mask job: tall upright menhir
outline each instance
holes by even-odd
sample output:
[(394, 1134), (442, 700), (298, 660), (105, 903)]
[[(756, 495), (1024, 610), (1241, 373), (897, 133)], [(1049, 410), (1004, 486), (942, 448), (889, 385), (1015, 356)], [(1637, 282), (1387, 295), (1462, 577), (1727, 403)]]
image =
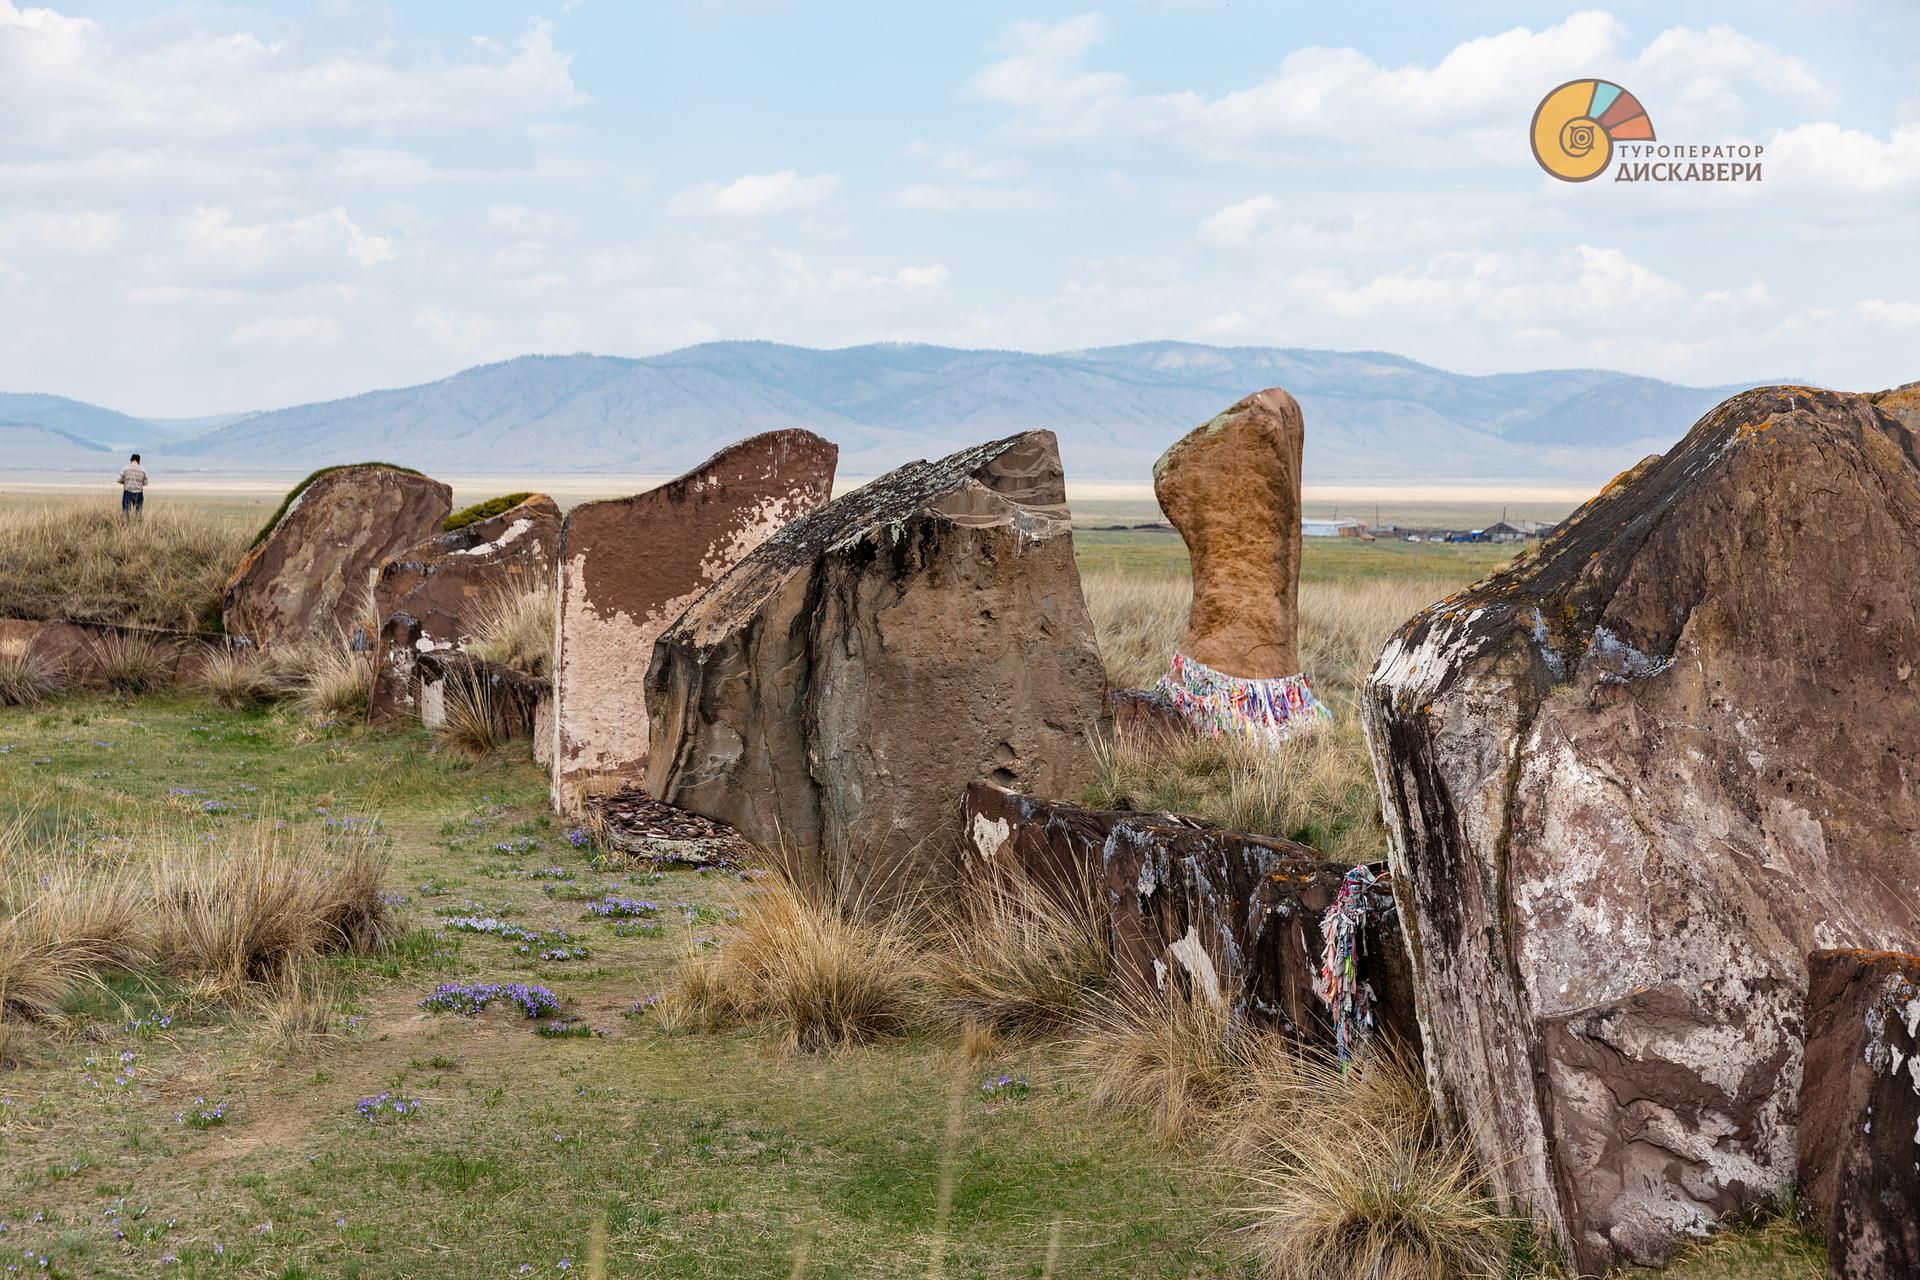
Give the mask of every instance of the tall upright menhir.
[(1160, 505), (1189, 547), (1192, 565), (1192, 601), (1186, 634), (1158, 688), (1201, 731), (1280, 741), (1328, 716), (1301, 670), (1297, 638), (1297, 596), (1302, 543), (1300, 497), (1304, 426), (1298, 403), (1285, 391), (1274, 387), (1245, 398), (1176, 442), (1154, 465), (1154, 485)]

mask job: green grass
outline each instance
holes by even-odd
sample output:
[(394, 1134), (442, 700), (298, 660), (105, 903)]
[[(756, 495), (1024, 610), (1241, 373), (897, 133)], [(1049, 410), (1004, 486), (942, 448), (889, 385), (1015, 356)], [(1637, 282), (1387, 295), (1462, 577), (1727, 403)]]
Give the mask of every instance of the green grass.
[(533, 496), (530, 490), (493, 497), (458, 510), (447, 517), (442, 525), (443, 531), (451, 532), (497, 515), (511, 509)]
[[(171, 1254), (179, 1275), (495, 1277), (525, 1262), (547, 1275), (566, 1257), (580, 1273), (602, 1239), (607, 1276), (790, 1276), (804, 1254), (807, 1276), (930, 1273), (942, 1170), (953, 1173), (943, 1260), (947, 1276), (1039, 1276), (1056, 1219), (1061, 1275), (1230, 1276), (1245, 1274), (1218, 1228), (1222, 1192), (1123, 1121), (1091, 1120), (1044, 1047), (1013, 1048), (968, 1065), (951, 1043), (922, 1041), (826, 1056), (789, 1056), (757, 1036), (668, 1037), (630, 1007), (656, 990), (691, 939), (715, 929), (746, 887), (727, 876), (596, 869), (547, 816), (543, 775), (517, 758), (476, 766), (430, 754), (423, 734), (315, 729), (278, 710), (228, 711), (187, 696), (76, 699), (0, 717), (0, 821), (25, 813), (47, 830), (137, 841), (152, 830), (207, 832), (266, 808), (297, 824), (380, 818), (392, 847), (391, 889), (404, 895), (412, 927), (386, 956), (328, 962), (348, 1014), (327, 1043), (288, 1057), (264, 1053), (246, 1015), (192, 1003), (160, 981), (121, 980), (72, 1002), (70, 1033), (35, 1032), (25, 1065), (0, 1077), (0, 1214), (9, 1248), (46, 1252), (54, 1276), (148, 1276)], [(416, 1005), (439, 981), (541, 981), (602, 1036), (541, 1038), (519, 1017), (423, 1015)], [(495, 937), (444, 931), (434, 910), (471, 900), (536, 930), (564, 929), (593, 953), (589, 961), (546, 963)], [(661, 927), (650, 934), (581, 918), (578, 902), (541, 884), (606, 886), (663, 903)], [(356, 1115), (356, 1101), (385, 1091), (423, 1103), (417, 1116), (372, 1127)], [(982, 1078), (1005, 1071), (1034, 1079), (1032, 1097), (993, 1104), (976, 1097)], [(224, 1123), (201, 1131), (176, 1120), (198, 1096), (227, 1104)], [(548, 881), (512, 873), (558, 865), (575, 878)], [(133, 1053), (131, 1084), (115, 1085), (123, 1053)]]
[[(1451, 586), (1478, 579), (1511, 559), (1517, 547), (1485, 544), (1420, 544), (1383, 540), (1369, 543), (1356, 539), (1308, 539), (1303, 542), (1301, 582), (1418, 581)], [(1157, 531), (1120, 531), (1077, 529), (1073, 538), (1081, 572), (1184, 576), (1190, 571), (1188, 552), (1178, 533)]]

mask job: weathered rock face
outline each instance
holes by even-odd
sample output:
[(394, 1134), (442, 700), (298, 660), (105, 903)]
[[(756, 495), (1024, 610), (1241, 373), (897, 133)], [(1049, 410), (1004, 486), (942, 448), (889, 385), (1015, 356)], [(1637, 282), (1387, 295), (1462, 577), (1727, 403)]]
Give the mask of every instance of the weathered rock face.
[(561, 535), (559, 625), (555, 672), (553, 798), (557, 811), (577, 818), (585, 795), (594, 788), (609, 790), (643, 775), (649, 754), (649, 724), (643, 687), (655, 640), (699, 595), (782, 526), (823, 506), (830, 498), (838, 447), (808, 431), (793, 429), (761, 434), (732, 446), (665, 486), (627, 498), (582, 504), (569, 512)]
[(158, 677), (168, 682), (190, 682), (197, 679), (208, 657), (227, 649), (231, 639), (225, 635), (63, 621), (0, 620), (0, 656), (25, 657), (58, 677), (64, 684), (89, 685), (103, 677), (103, 650), (116, 643), (135, 643), (159, 648), (165, 659)]
[[(1096, 810), (1018, 794), (986, 781), (967, 786), (962, 814), (966, 866), (989, 875), (1010, 860), (1040, 888), (1066, 893), (1090, 882), (1104, 893), (1119, 979), (1132, 990), (1155, 990), (1177, 983), (1186, 994), (1229, 1002), (1237, 1015), (1330, 1051), (1335, 1044), (1328, 1007), (1313, 993), (1324, 947), (1322, 920), (1349, 868), (1325, 861), (1315, 849), (1289, 841), (1228, 831), (1170, 814)], [(1383, 887), (1368, 895), (1361, 976), (1372, 986), (1381, 1032), (1418, 1054), (1420, 1045), (1410, 968), (1393, 896)]]
[(1091, 622), (1081, 592), (1056, 444), (1050, 432), (1032, 432), (902, 468), (777, 533), (694, 605), (660, 639), (647, 680), (654, 738), (647, 789), (662, 800), (729, 822), (749, 840), (841, 885), (883, 894), (952, 881), (959, 851), (951, 815), (965, 783), (984, 775), (1023, 790), (1070, 795), (1091, 775), (1093, 736), (1105, 720), (1106, 685)]
[(383, 561), (420, 541), (440, 525), (452, 509), (449, 486), (384, 464), (363, 464), (336, 468), (318, 474), (289, 506), (268, 535), (245, 556), (225, 587), (223, 614), (224, 629), (266, 647), (348, 632), (365, 620), (373, 574)]
[(1249, 396), (1178, 441), (1154, 465), (1154, 487), (1160, 505), (1190, 549), (1194, 597), (1181, 653), (1218, 671), (1240, 678), (1263, 679), (1300, 674), (1296, 624), (1298, 578), (1301, 554), (1300, 491), (1304, 431), (1301, 410), (1288, 392), (1275, 388)]
[(476, 612), (501, 596), (537, 589), (553, 580), (562, 514), (552, 498), (536, 494), (504, 512), (453, 531), (437, 532), (388, 560), (378, 569), (373, 590), (375, 615), (380, 620), (379, 653), (369, 719), (376, 723), (392, 723), (418, 714), (411, 695), (415, 660), (424, 651), (461, 651), (471, 637)]
[(1880, 1280), (1884, 1277), (1920, 1276), (1920, 1077), (1920, 956), (1890, 952), (1823, 950), (1809, 957), (1804, 1074), (1799, 1096), (1798, 1163), (1799, 1206), (1809, 1220), (1827, 1232), (1829, 1275), (1837, 1280)]
[(1587, 1269), (1667, 1260), (1678, 1237), (1791, 1185), (1806, 953), (1824, 945), (1887, 947), (1920, 931), (1920, 733), (1920, 473), (1913, 434), (1860, 397), (1785, 386), (1744, 393), (1715, 408), (1672, 451), (1617, 478), (1518, 565), (1417, 615), (1388, 642), (1369, 681), (1363, 709), (1414, 954), (1431, 1079), (1442, 1116), (1470, 1140), (1507, 1204), (1537, 1216)]
[(1878, 393), (1870, 397), (1880, 411), (1895, 419), (1911, 430), (1920, 431), (1920, 382), (1912, 382), (1900, 387)]

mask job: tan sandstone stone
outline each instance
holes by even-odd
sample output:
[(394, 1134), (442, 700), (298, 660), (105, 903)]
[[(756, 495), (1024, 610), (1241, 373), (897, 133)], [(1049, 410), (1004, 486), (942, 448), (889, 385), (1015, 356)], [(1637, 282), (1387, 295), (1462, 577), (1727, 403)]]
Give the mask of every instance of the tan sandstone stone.
[(790, 429), (766, 433), (735, 444), (667, 485), (632, 497), (581, 504), (568, 514), (561, 533), (558, 631), (553, 709), (553, 802), (561, 814), (578, 817), (584, 795), (640, 777), (648, 759), (649, 727), (643, 687), (655, 640), (699, 595), (782, 526), (821, 507), (829, 500), (838, 451), (835, 445), (805, 430)]
[(1275, 387), (1249, 396), (1176, 442), (1154, 465), (1154, 486), (1160, 505), (1190, 549), (1193, 597), (1182, 653), (1230, 676), (1257, 680), (1300, 674), (1296, 627), (1297, 595), (1301, 550), (1300, 491), (1304, 430), (1300, 408), (1288, 393)]

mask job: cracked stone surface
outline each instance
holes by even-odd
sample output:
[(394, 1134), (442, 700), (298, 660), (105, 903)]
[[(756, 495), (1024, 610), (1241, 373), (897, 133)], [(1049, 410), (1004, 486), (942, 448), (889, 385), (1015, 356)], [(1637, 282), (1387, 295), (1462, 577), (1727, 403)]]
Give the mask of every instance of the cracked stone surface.
[(1387, 642), (1367, 685), (1363, 710), (1415, 962), (1431, 1083), (1441, 1115), (1478, 1153), (1501, 1201), (1547, 1226), (1585, 1270), (1660, 1262), (1729, 1213), (1787, 1191), (1793, 1182), (1807, 954), (1818, 947), (1892, 947), (1920, 932), (1920, 610), (1920, 471), (1912, 432), (1868, 398), (1796, 386), (1743, 392), (1706, 415), (1675, 448), (1620, 475), (1518, 564), (1417, 615)]

